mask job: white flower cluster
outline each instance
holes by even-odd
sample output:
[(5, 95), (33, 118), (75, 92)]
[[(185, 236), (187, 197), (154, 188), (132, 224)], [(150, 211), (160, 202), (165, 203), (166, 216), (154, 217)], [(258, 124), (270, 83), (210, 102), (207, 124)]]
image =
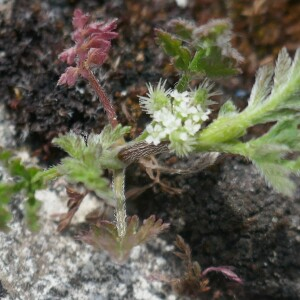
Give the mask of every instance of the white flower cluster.
[(210, 110), (206, 108), (205, 104), (210, 96), (209, 91), (211, 87), (206, 82), (195, 91), (189, 92), (186, 91), (181, 93), (176, 90), (165, 90), (165, 83), (160, 82), (156, 88), (150, 85), (148, 87), (148, 93), (146, 97), (140, 97), (140, 101), (141, 107), (154, 119), (146, 128), (147, 137), (144, 139), (148, 143), (152, 143), (156, 146), (163, 141), (169, 141), (170, 143), (169, 148), (180, 156), (184, 156), (193, 151), (193, 147), (196, 143), (195, 134), (201, 129), (201, 124), (209, 118)]

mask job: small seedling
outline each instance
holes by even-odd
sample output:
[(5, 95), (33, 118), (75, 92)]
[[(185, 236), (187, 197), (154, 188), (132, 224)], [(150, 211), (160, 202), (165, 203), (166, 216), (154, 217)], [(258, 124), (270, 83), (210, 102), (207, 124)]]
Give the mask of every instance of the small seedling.
[(10, 178), (7, 182), (0, 182), (0, 230), (9, 230), (7, 223), (13, 218), (8, 208), (11, 199), (14, 195), (22, 192), (26, 200), (24, 204), (25, 208), (24, 214), (27, 225), (33, 232), (39, 229), (38, 215), (38, 211), (40, 207), (40, 203), (35, 199), (35, 191), (44, 187), (42, 180), (32, 180), (40, 171), (39, 168), (32, 166), (27, 166), (23, 164), (20, 158), (14, 156), (11, 151), (0, 149), (0, 162), (6, 169)]

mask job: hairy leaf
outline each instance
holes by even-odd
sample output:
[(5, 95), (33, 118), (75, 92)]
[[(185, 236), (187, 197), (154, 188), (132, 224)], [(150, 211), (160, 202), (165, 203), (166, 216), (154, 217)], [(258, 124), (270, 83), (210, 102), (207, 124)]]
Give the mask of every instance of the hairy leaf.
[(97, 222), (97, 224), (92, 226), (90, 231), (79, 236), (79, 239), (99, 249), (107, 251), (111, 258), (118, 263), (124, 263), (128, 258), (132, 249), (136, 246), (149, 240), (168, 228), (170, 224), (163, 224), (161, 219), (156, 219), (154, 215), (145, 220), (141, 226), (139, 226), (139, 220), (137, 216), (128, 217), (126, 235), (122, 238), (118, 237), (118, 231), (116, 225), (110, 222), (101, 220)]
[(57, 138), (53, 139), (52, 143), (58, 146), (66, 152), (72, 157), (78, 159), (82, 156), (82, 153), (86, 147), (86, 143), (83, 137), (75, 134), (74, 132), (70, 132), (70, 133), (63, 135), (61, 135)]
[[(105, 150), (112, 146), (116, 143), (128, 133), (130, 132), (130, 126), (125, 126), (123, 127), (119, 124), (114, 128), (110, 125), (105, 126), (101, 133), (99, 137), (99, 141)], [(95, 135), (95, 139), (97, 139), (96, 137)]]
[(241, 55), (231, 46), (231, 23), (226, 19), (218, 19), (201, 26), (197, 27), (183, 20), (172, 20), (170, 24), (176, 35), (160, 30), (156, 30), (158, 42), (164, 50), (166, 54), (172, 57), (175, 66), (181, 73), (181, 78), (176, 86), (179, 92), (183, 92), (187, 89), (189, 82), (195, 78), (207, 76), (208, 77), (217, 77), (237, 74), (241, 71), (236, 67), (243, 59)]
[(188, 66), (191, 58), (190, 52), (187, 47), (182, 46), (182, 41), (181, 41), (177, 38), (171, 35), (170, 33), (160, 30), (156, 29), (156, 34), (158, 38), (159, 43), (167, 54), (171, 56), (174, 60), (174, 64), (179, 70), (183, 70), (184, 71), (188, 70)]
[(193, 32), (195, 28), (195, 25), (192, 23), (188, 21), (181, 19), (174, 19), (169, 22), (169, 24), (173, 29), (176, 35), (182, 39), (185, 40), (191, 40), (192, 38)]
[[(300, 168), (300, 160), (299, 156), (300, 146), (299, 122), (300, 110), (300, 49), (297, 50), (293, 62), (285, 49), (280, 52), (277, 60), (275, 70), (271, 67), (263, 67), (258, 71), (256, 81), (252, 90), (247, 108), (241, 112), (237, 112), (231, 103), (225, 103), (221, 109), (218, 118), (215, 120), (199, 134), (198, 145), (199, 150), (205, 150), (234, 153), (242, 155), (253, 161), (253, 162), (270, 184), (278, 191), (290, 196), (295, 192), (295, 185), (290, 178), (290, 174), (299, 174)], [(268, 132), (262, 136), (245, 143), (241, 142), (239, 138), (245, 135), (247, 128), (259, 124), (270, 122), (274, 122)], [(230, 114), (227, 112), (233, 110)]]
[(99, 197), (105, 199), (109, 204), (113, 204), (113, 195), (111, 190), (109, 186), (109, 181), (103, 176), (103, 170), (101, 170), (101, 166), (97, 163), (97, 158), (94, 158), (94, 162), (93, 164), (90, 156), (86, 161), (84, 156), (80, 161), (72, 158), (69, 157), (62, 159), (61, 164), (57, 166), (59, 173), (66, 176), (68, 181), (72, 183), (83, 183), (87, 189), (94, 191)]
[(210, 46), (209, 50), (200, 48), (195, 54), (192, 61), (189, 65), (189, 71), (196, 72), (202, 74), (208, 77), (213, 77), (233, 75), (238, 74), (240, 70), (236, 68), (233, 64), (231, 59), (227, 57), (222, 54), (222, 48), (215, 46)]
[(66, 176), (70, 183), (83, 183), (88, 189), (93, 191), (100, 197), (106, 200), (110, 205), (114, 205), (113, 195), (109, 186), (109, 182), (103, 175), (103, 171), (106, 169), (119, 169), (125, 166), (117, 157), (117, 152), (116, 148), (125, 134), (129, 133), (130, 127), (123, 127), (119, 125), (114, 128), (108, 124), (100, 134), (91, 134), (86, 138), (83, 137), (72, 132), (54, 139), (54, 144), (58, 145), (71, 156), (62, 159), (61, 164), (48, 170), (43, 174), (38, 175), (37, 178), (42, 178), (45, 180), (54, 178), (58, 175), (62, 176)]

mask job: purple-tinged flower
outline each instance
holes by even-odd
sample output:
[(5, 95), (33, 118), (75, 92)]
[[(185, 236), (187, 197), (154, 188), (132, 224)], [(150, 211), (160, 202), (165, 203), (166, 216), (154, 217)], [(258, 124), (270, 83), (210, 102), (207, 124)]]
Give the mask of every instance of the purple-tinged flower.
[(77, 9), (74, 11), (72, 23), (74, 28), (77, 29), (81, 29), (86, 25), (90, 18), (89, 14), (85, 14), (79, 9)]
[(76, 55), (76, 51), (75, 47), (70, 47), (72, 48), (69, 48), (65, 50), (59, 55), (59, 59), (62, 61), (66, 62), (67, 64), (72, 65), (74, 63)]
[(73, 23), (74, 31), (72, 35), (72, 38), (76, 45), (65, 50), (59, 55), (59, 59), (70, 65), (76, 64), (76, 67), (70, 67), (66, 69), (65, 73), (62, 74), (58, 82), (58, 85), (66, 84), (70, 86), (74, 85), (79, 75), (87, 79), (88, 75), (88, 68), (103, 65), (108, 56), (108, 52), (111, 46), (111, 40), (117, 37), (119, 33), (113, 32), (117, 26), (117, 20), (115, 19), (108, 22), (94, 22), (89, 24), (90, 16), (84, 13), (79, 9), (75, 9), (73, 17)]
[(93, 48), (89, 50), (87, 60), (88, 65), (99, 65), (103, 64), (103, 63), (107, 57), (107, 54), (102, 52), (100, 49)]
[(75, 83), (78, 77), (79, 73), (79, 69), (75, 67), (68, 67), (65, 72), (61, 75), (59, 80), (58, 81), (58, 85), (66, 84), (69, 86), (73, 86)]

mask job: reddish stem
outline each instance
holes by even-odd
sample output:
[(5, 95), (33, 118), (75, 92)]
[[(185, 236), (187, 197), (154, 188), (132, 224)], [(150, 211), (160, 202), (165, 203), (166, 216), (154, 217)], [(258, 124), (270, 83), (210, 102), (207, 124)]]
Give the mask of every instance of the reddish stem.
[(101, 103), (102, 103), (103, 107), (106, 112), (109, 122), (112, 126), (113, 128), (117, 126), (118, 125), (117, 116), (115, 111), (105, 91), (100, 84), (88, 66), (85, 63), (84, 68), (86, 71), (87, 75), (87, 79), (95, 91), (98, 96)]

